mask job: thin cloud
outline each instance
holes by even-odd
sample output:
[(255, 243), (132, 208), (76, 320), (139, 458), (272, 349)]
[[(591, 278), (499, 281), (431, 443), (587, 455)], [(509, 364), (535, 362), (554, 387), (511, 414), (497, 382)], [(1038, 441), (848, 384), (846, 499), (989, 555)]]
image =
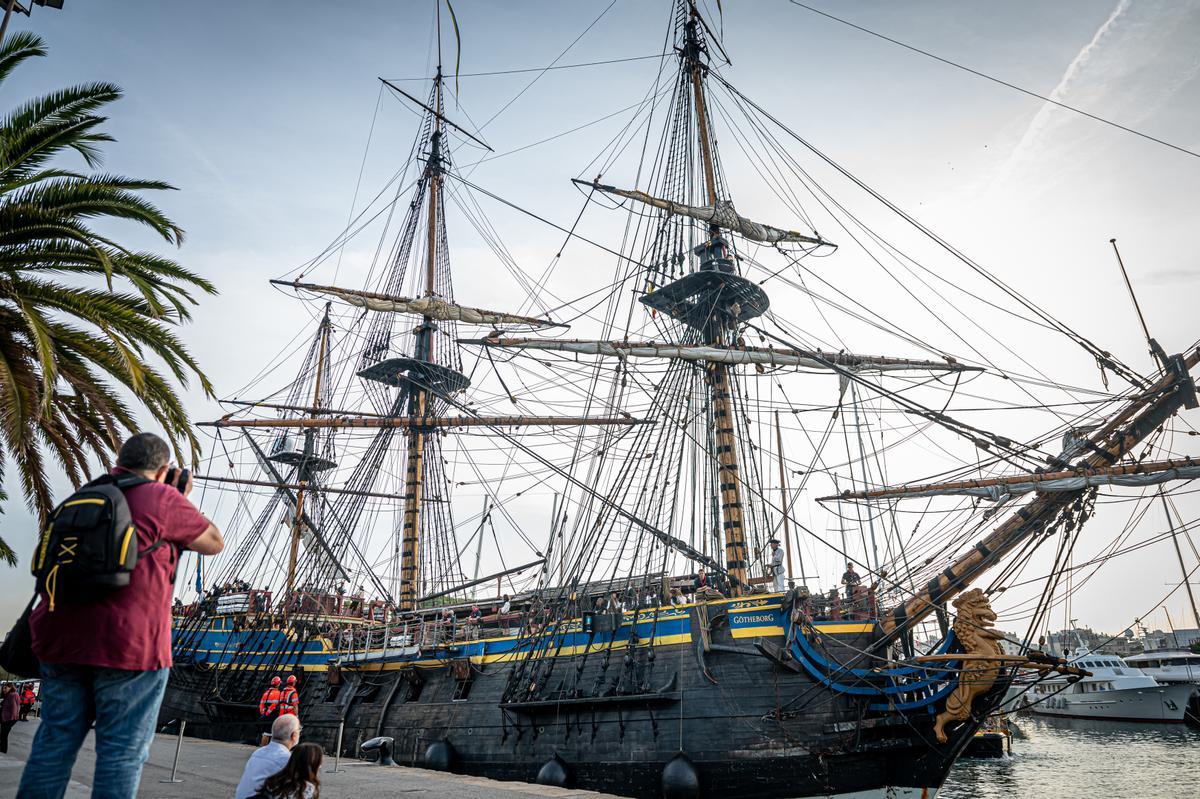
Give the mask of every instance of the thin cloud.
[[(1062, 102), (1076, 80), (1096, 54), (1113, 29), (1117, 21), (1130, 8), (1131, 0), (1121, 0), (1096, 32), (1093, 37), (1076, 55), (1067, 67), (1062, 77), (1049, 96), (1053, 100)], [(1052, 115), (1061, 109), (1050, 103), (1044, 103), (1032, 119), (1018, 143), (1000, 169), (990, 188), (993, 190), (1006, 183), (1015, 168), (1037, 149), (1043, 132), (1050, 123)]]
[(1169, 269), (1157, 270), (1147, 273), (1141, 281), (1147, 284), (1160, 285), (1200, 281), (1200, 268), (1183, 268), (1181, 269)]

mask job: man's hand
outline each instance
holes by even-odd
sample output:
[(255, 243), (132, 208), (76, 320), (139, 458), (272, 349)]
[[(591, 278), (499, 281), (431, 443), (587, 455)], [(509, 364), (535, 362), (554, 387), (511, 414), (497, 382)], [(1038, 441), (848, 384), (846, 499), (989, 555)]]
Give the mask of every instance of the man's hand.
[(167, 485), (175, 488), (186, 497), (191, 492), (193, 484), (193, 479), (191, 471), (185, 468), (178, 467), (171, 465), (166, 470), (162, 478), (162, 482)]

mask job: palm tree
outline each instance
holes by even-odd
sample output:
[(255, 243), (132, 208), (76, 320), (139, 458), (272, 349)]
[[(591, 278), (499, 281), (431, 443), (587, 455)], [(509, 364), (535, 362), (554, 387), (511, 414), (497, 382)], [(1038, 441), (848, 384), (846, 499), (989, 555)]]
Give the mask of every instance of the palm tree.
[[(140, 403), (166, 433), (180, 462), (196, 459), (200, 449), (175, 386), (195, 377), (210, 397), (212, 386), (172, 330), (189, 319), (194, 292), (216, 293), (209, 281), (154, 253), (133, 251), (95, 230), (94, 223), (126, 220), (149, 227), (171, 244), (180, 245), (184, 232), (143, 196), (145, 192), (172, 189), (168, 184), (97, 172), (100, 144), (113, 139), (102, 131), (104, 107), (121, 97), (121, 89), (109, 83), (91, 83), (67, 88), (20, 104), (0, 120), (0, 479), (9, 464), (15, 466), (27, 505), (42, 518), (54, 507), (46, 473), (51, 458), (77, 486), (86, 477), (92, 456), (105, 465), (124, 434), (137, 428), (130, 400)], [(46, 52), (39, 37), (21, 32), (0, 43), (0, 85), (23, 61)], [(85, 170), (68, 169), (62, 156), (78, 157)], [(0, 541), (0, 558), (14, 563), (12, 552)]]

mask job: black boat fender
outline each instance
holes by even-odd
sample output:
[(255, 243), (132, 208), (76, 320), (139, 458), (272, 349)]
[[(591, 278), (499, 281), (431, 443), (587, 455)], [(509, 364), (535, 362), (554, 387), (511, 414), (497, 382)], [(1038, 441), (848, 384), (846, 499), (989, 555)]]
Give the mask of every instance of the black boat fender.
[(426, 767), (435, 770), (448, 772), (452, 771), (457, 759), (457, 752), (454, 747), (446, 738), (430, 745), (425, 752), (424, 759)]
[(539, 771), (535, 780), (536, 784), (560, 787), (566, 787), (569, 779), (569, 772), (566, 762), (556, 753), (553, 758), (546, 762)]
[(699, 776), (695, 765), (687, 755), (681, 752), (666, 764), (662, 773), (662, 787), (664, 799), (697, 799), (700, 795)]
[(701, 674), (712, 684), (717, 684), (717, 680), (709, 670), (706, 662), (705, 653), (710, 645), (707, 635), (707, 616), (706, 607), (702, 605), (696, 605), (692, 610), (692, 625), (700, 634), (694, 636), (693, 643), (693, 649)]

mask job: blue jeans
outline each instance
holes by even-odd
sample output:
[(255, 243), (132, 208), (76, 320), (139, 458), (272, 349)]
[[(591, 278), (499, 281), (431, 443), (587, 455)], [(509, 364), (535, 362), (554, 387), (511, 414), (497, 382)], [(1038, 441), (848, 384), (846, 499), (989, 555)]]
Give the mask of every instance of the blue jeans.
[(96, 758), (92, 799), (134, 799), (144, 763), (148, 756), (157, 718), (170, 670), (134, 671), (95, 667), (42, 664), (41, 719), (17, 794), (17, 799), (61, 799), (65, 792), (78, 751), (94, 721)]

